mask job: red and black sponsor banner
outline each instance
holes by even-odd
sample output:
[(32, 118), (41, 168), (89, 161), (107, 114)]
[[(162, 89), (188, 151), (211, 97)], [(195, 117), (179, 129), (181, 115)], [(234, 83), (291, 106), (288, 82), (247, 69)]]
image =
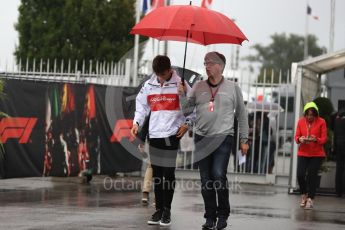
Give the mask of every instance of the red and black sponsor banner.
[(4, 92), (6, 96), (0, 100), (0, 111), (9, 115), (0, 117), (0, 137), (5, 149), (5, 154), (2, 160), (4, 171), (0, 177), (10, 178), (17, 177), (48, 176), (75, 176), (87, 170), (94, 172), (92, 173), (111, 174), (118, 172), (140, 171), (141, 167), (141, 161), (128, 151), (136, 151), (136, 148), (129, 149), (126, 144), (134, 141), (129, 134), (134, 114), (136, 89), (125, 87), (116, 87), (86, 84), (54, 83), (18, 80), (3, 80), (5, 84)]

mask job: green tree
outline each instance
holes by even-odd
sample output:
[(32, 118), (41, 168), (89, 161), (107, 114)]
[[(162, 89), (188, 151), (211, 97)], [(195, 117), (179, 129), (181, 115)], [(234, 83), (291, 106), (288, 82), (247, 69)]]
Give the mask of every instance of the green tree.
[[(332, 144), (333, 136), (333, 132), (331, 128), (331, 116), (334, 111), (333, 105), (330, 99), (328, 98), (323, 97), (319, 97), (313, 100), (317, 106), (318, 108), (320, 118), (321, 117), (326, 120), (325, 121), (327, 126), (327, 141), (325, 145), (324, 146), (327, 156), (326, 160), (334, 160), (334, 156), (331, 153)], [(322, 164), (321, 170), (325, 171), (329, 170), (323, 165)]]
[(82, 60), (117, 61), (134, 45), (134, 36), (129, 34), (130, 30), (135, 25), (135, 0), (28, 0), (22, 0), (19, 9), (19, 15), (18, 22), (15, 27), (19, 35), (19, 44), (15, 52), (17, 60), (36, 59), (49, 59), (81, 61)]
[[(260, 73), (258, 77), (258, 82), (264, 82), (264, 77), (263, 70), (266, 69), (266, 82), (271, 82), (272, 70), (276, 73), (273, 80), (276, 84), (279, 80), (278, 74), (281, 69), (282, 73), (282, 81), (286, 81), (287, 77), (287, 72), (291, 67), (291, 62), (298, 62), (303, 60), (304, 52), (304, 37), (294, 34), (287, 35), (284, 33), (281, 34), (275, 34), (271, 36), (272, 42), (266, 46), (259, 44), (255, 44), (252, 48), (258, 53), (255, 55), (251, 55), (244, 58), (246, 60), (250, 62), (257, 62), (261, 64)], [(317, 37), (313, 35), (308, 35), (308, 48), (310, 56), (317, 56), (321, 54), (326, 52), (326, 48), (317, 46)]]

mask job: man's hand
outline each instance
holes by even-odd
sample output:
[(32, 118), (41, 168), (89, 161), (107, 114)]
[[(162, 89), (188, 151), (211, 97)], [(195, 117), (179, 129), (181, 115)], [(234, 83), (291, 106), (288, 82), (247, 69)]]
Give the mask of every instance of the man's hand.
[(178, 138), (182, 138), (184, 134), (188, 131), (188, 125), (186, 124), (184, 124), (180, 126), (176, 134), (177, 139)]
[(242, 155), (246, 155), (248, 153), (249, 147), (248, 143), (241, 143), (240, 146), (240, 150), (241, 148)]
[(139, 126), (137, 124), (133, 124), (132, 128), (131, 129), (131, 135), (135, 138), (138, 132)]
[(185, 94), (187, 90), (185, 85), (182, 85), (182, 82), (179, 82), (178, 87), (178, 94), (181, 95), (185, 95)]

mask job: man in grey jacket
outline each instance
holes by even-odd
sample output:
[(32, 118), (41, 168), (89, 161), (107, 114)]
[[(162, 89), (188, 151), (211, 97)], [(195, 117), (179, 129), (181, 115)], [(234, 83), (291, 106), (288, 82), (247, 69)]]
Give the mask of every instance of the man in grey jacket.
[(227, 220), (230, 214), (229, 194), (228, 183), (226, 175), (231, 149), (233, 143), (234, 129), (234, 117), (238, 118), (239, 129), (240, 147), (242, 154), (246, 154), (249, 148), (247, 143), (248, 139), (248, 119), (241, 90), (237, 84), (224, 79), (222, 74), (225, 66), (226, 61), (225, 56), (217, 52), (208, 52), (204, 59), (204, 63), (208, 79), (195, 84), (189, 95), (186, 95), (186, 91), (184, 86), (180, 83), (179, 90), (183, 112), (187, 115), (195, 109), (196, 113), (195, 126), (195, 157), (198, 162), (202, 186), (201, 190), (205, 206), (205, 214), (206, 222), (202, 227), (205, 229), (212, 229), (216, 226), (217, 229), (224, 229), (227, 225)]

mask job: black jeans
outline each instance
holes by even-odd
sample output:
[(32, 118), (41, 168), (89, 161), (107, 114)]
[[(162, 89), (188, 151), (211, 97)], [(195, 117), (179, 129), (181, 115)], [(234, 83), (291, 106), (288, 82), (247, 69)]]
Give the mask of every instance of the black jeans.
[[(223, 137), (224, 139), (217, 148), (204, 158), (198, 162), (201, 180), (201, 190), (205, 206), (205, 212), (204, 217), (209, 218), (216, 219), (216, 217), (227, 218), (230, 214), (229, 190), (227, 176), (226, 177), (233, 137), (229, 135)], [(202, 137), (196, 134), (195, 138), (196, 142), (203, 140), (207, 143), (212, 143), (212, 137)], [(203, 150), (198, 149), (198, 143), (196, 146), (196, 155), (198, 152)], [(210, 139), (206, 141), (205, 139)]]
[(299, 156), (298, 158), (297, 173), (297, 178), (299, 185), (301, 194), (308, 194), (308, 198), (314, 199), (317, 185), (318, 173), (319, 170), (323, 159), (325, 158), (321, 157), (307, 157)]
[(176, 136), (171, 136), (167, 138), (150, 138), (150, 149), (149, 147), (151, 164), (153, 171), (153, 178), (155, 198), (156, 206), (156, 210), (161, 210), (164, 208), (170, 209), (173, 197), (175, 186), (175, 169), (177, 152), (179, 144), (179, 139), (176, 138)]

